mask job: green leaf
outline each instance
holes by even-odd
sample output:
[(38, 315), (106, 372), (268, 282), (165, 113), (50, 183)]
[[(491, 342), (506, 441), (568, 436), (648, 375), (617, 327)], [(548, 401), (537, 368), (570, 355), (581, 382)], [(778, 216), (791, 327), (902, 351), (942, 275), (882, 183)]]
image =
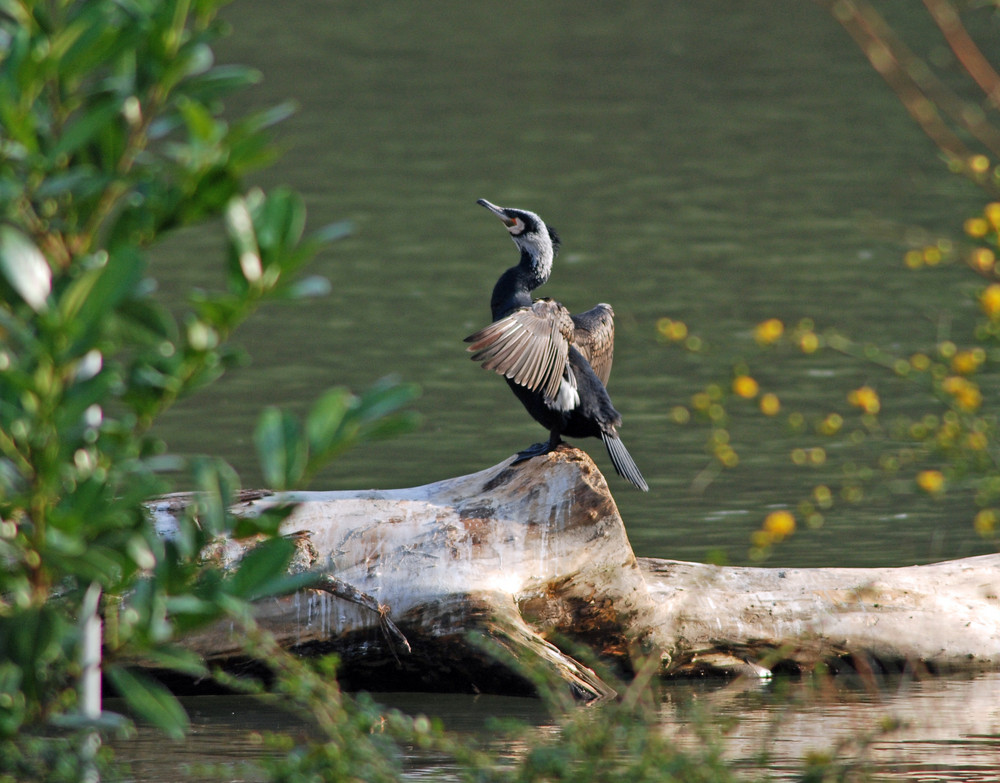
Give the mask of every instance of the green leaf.
[(236, 196), (230, 200), (225, 212), (225, 224), (229, 241), (229, 250), (230, 260), (229, 279), (231, 288), (236, 291), (245, 291), (246, 284), (257, 285), (262, 283), (263, 270), (252, 218), (246, 200), (241, 196)]
[(240, 131), (252, 134), (256, 134), (283, 121), (294, 114), (298, 108), (293, 101), (286, 101), (277, 105), (250, 115), (240, 121)]
[(332, 288), (330, 281), (325, 277), (313, 275), (294, 282), (285, 290), (280, 293), (280, 297), (295, 300), (325, 297), (331, 292)]
[(190, 135), (193, 139), (203, 143), (211, 143), (218, 140), (223, 135), (224, 123), (215, 119), (204, 105), (189, 99), (179, 101), (179, 107)]
[[(134, 52), (139, 43), (138, 38), (143, 32), (138, 24), (119, 24), (123, 20), (117, 15), (108, 14), (109, 5), (93, 3), (89, 4), (77, 4), (76, 8), (81, 12), (70, 27), (66, 28), (67, 39), (70, 43), (65, 53), (57, 58), (59, 69), (64, 78), (79, 75), (101, 65), (116, 61), (129, 52)], [(83, 28), (78, 30), (73, 27)]]
[(300, 195), (286, 188), (279, 188), (267, 196), (264, 202), (254, 215), (254, 221), (258, 243), (266, 264), (285, 261), (289, 256), (289, 251), (293, 249), (301, 238), (305, 223), (305, 207)]
[(0, 227), (0, 270), (13, 288), (30, 307), (38, 313), (47, 310), (47, 298), (51, 290), (51, 270), (45, 257), (31, 240), (15, 228), (6, 225)]
[(192, 471), (198, 493), (196, 500), (198, 519), (203, 530), (211, 536), (221, 535), (229, 530), (231, 518), (229, 511), (233, 496), (239, 488), (239, 479), (232, 467), (220, 459), (206, 458), (197, 458), (192, 461)]
[(129, 707), (138, 717), (159, 729), (172, 739), (183, 739), (189, 728), (189, 718), (179, 702), (163, 685), (144, 674), (117, 666), (106, 667), (104, 672), (116, 690), (125, 700)]
[(274, 407), (268, 407), (262, 412), (254, 433), (254, 441), (265, 480), (270, 488), (282, 490), (297, 486), (303, 477), (308, 457), (308, 444), (302, 433), (298, 420), (291, 414)]
[(69, 155), (107, 131), (109, 126), (113, 123), (116, 117), (120, 117), (123, 103), (123, 97), (115, 95), (109, 97), (86, 109), (69, 123), (50, 155), (53, 160), (65, 155)]
[(0, 709), (0, 736), (7, 737), (15, 733), (23, 723), (26, 711), (26, 699), (22, 687), (22, 669), (10, 661), (0, 661), (0, 699), (4, 704), (4, 709)]
[(345, 220), (332, 223), (322, 228), (310, 236), (310, 240), (324, 244), (342, 239), (352, 234), (354, 230), (354, 225), (352, 221)]
[(258, 70), (243, 65), (226, 65), (213, 68), (205, 73), (190, 77), (183, 83), (186, 94), (195, 99), (207, 103), (232, 92), (257, 84), (261, 81), (262, 77)]
[[(9, 640), (11, 657), (23, 666), (33, 665), (40, 668), (58, 656), (61, 639), (61, 631), (65, 625), (53, 607), (46, 607), (20, 613), (17, 622), (17, 630)], [(13, 632), (8, 626), (7, 631)]]
[(248, 601), (287, 594), (315, 583), (318, 575), (309, 573), (288, 574), (287, 570), (295, 551), (294, 540), (283, 538), (273, 538), (261, 543), (242, 558), (238, 569), (225, 583), (227, 594)]
[(136, 332), (136, 337), (142, 342), (155, 342), (158, 350), (162, 347), (162, 343), (176, 343), (180, 337), (180, 332), (175, 318), (165, 307), (158, 303), (147, 299), (133, 299), (123, 302), (119, 309), (119, 314), (125, 323)]
[(312, 454), (324, 453), (339, 445), (341, 424), (355, 397), (344, 388), (337, 388), (327, 392), (317, 401), (307, 416), (306, 427), (310, 450)]
[(176, 62), (183, 65), (183, 72), (185, 77), (195, 77), (204, 74), (210, 70), (214, 61), (214, 56), (210, 47), (202, 42), (195, 42), (185, 47), (182, 54), (177, 58)]
[(81, 284), (85, 288), (78, 292), (73, 292), (72, 297), (78, 297), (83, 301), (67, 303), (72, 307), (74, 325), (83, 335), (96, 328), (107, 319), (107, 314), (118, 307), (123, 301), (138, 294), (146, 266), (146, 259), (136, 248), (123, 246), (115, 249), (110, 255), (104, 265), (96, 270), (96, 279), (89, 284)]
[(58, 310), (64, 322), (69, 322), (77, 319), (80, 311), (103, 272), (102, 267), (88, 270), (79, 275), (64, 291), (58, 300)]
[(166, 608), (175, 624), (179, 630), (195, 627), (216, 619), (220, 616), (221, 610), (217, 603), (207, 598), (186, 594), (169, 597), (165, 603)]
[(294, 542), (284, 538), (274, 538), (263, 542), (255, 547), (242, 558), (236, 571), (226, 581), (226, 591), (230, 595), (247, 600), (252, 600), (262, 595), (260, 588), (276, 575), (284, 575), (294, 553)]
[(208, 675), (208, 668), (202, 658), (192, 650), (175, 645), (163, 645), (144, 651), (143, 657), (156, 666), (196, 677), (202, 677)]
[(265, 509), (254, 516), (238, 517), (233, 528), (232, 537), (236, 539), (243, 539), (262, 535), (267, 536), (273, 536), (278, 534), (281, 525), (296, 508), (292, 503), (287, 505), (273, 506)]
[(108, 184), (109, 178), (101, 174), (92, 166), (81, 164), (64, 173), (50, 176), (41, 183), (35, 193), (38, 199), (57, 198), (70, 195), (80, 199), (92, 197), (101, 192)]
[(412, 383), (399, 383), (394, 377), (385, 377), (371, 387), (361, 398), (361, 408), (366, 419), (376, 419), (398, 410), (418, 397), (420, 393), (420, 387)]
[(424, 418), (416, 411), (403, 411), (384, 416), (364, 428), (364, 439), (371, 440), (390, 438), (413, 431), (418, 428)]

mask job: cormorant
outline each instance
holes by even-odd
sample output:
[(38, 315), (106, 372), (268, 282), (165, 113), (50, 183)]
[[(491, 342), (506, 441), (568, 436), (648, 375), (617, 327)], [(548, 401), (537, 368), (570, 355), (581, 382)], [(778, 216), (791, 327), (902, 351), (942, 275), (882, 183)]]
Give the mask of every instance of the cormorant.
[(601, 437), (617, 472), (644, 492), (649, 487), (617, 434), (622, 418), (612, 404), (606, 389), (613, 357), (614, 326), (612, 306), (603, 303), (580, 315), (571, 315), (563, 305), (550, 299), (532, 300), (531, 292), (549, 279), (554, 258), (561, 244), (558, 236), (537, 214), (520, 209), (500, 208), (481, 198), (476, 202), (500, 218), (520, 252), (520, 262), (502, 273), (491, 294), (492, 324), (465, 339), (474, 360), (504, 376), (511, 388), (531, 415), (550, 432), (550, 440), (521, 451), (513, 464), (552, 451), (562, 442), (560, 437)]

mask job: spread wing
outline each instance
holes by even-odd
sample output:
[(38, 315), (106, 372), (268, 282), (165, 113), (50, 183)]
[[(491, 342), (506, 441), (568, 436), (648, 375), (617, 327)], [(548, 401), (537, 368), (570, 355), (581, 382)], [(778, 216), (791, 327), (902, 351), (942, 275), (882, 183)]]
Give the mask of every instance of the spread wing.
[(500, 319), (465, 339), (470, 345), (467, 350), (473, 353), (472, 360), (481, 362), (483, 368), (494, 371), (533, 391), (541, 391), (548, 400), (556, 399), (566, 365), (569, 345), (574, 339), (575, 325), (568, 311), (559, 303), (549, 300), (539, 300)]
[(607, 386), (612, 366), (614, 343), (614, 314), (610, 305), (602, 303), (583, 313), (571, 316), (574, 326), (574, 345), (586, 358), (603, 385)]

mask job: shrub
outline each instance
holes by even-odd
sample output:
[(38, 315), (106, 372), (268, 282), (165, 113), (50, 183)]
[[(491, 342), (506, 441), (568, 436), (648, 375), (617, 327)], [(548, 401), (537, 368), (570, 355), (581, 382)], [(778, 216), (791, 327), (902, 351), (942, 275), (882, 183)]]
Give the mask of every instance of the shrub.
[[(124, 664), (138, 655), (158, 665), (198, 674), (204, 669), (197, 657), (171, 644), (177, 633), (237, 611), (251, 599), (290, 589), (300, 582), (278, 578), (291, 556), (291, 544), (274, 535), (285, 510), (236, 526), (226, 509), (239, 480), (227, 465), (210, 457), (181, 460), (171, 457), (149, 428), (169, 406), (217, 379), (234, 362), (233, 331), (265, 302), (294, 299), (323, 288), (315, 279), (300, 281), (296, 274), (323, 244), (345, 233), (338, 224), (305, 238), (305, 212), (300, 196), (289, 190), (245, 190), (244, 176), (273, 159), (267, 128), (289, 113), (284, 105), (232, 121), (222, 117), (222, 99), (258, 80), (254, 70), (215, 64), (211, 45), (224, 30), (217, 16), (223, 0), (81, 0), (55, 3), (27, 1), (3, 4), (0, 19), (0, 360), (0, 742), (0, 774), (28, 780), (86, 769), (93, 751), (84, 744), (75, 756), (47, 750), (52, 725), (90, 727), (95, 708), (77, 703), (86, 633), (103, 616), (104, 672), (135, 710), (175, 736), (183, 731), (187, 718), (171, 695)], [(412, 387), (386, 381), (358, 398), (341, 389), (323, 396), (302, 426), (291, 416), (270, 409), (256, 430), (265, 474), (279, 488), (305, 482), (321, 463), (362, 439), (389, 434), (413, 422), (401, 409), (416, 393)], [(158, 301), (149, 249), (170, 230), (220, 220), (228, 242), (217, 292), (193, 292), (184, 313), (174, 314)], [(197, 503), (171, 538), (157, 537), (145, 503), (171, 487), (167, 474), (181, 469), (199, 492)], [(198, 566), (198, 553), (211, 538), (223, 534), (267, 538), (233, 574), (221, 575)]]

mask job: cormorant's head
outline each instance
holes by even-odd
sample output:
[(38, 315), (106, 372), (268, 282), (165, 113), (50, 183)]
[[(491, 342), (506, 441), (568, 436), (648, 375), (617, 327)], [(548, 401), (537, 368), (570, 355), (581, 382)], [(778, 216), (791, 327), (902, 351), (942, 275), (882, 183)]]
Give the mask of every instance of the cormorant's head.
[(546, 278), (553, 258), (559, 249), (560, 241), (555, 230), (547, 226), (536, 213), (518, 209), (498, 207), (484, 199), (479, 199), (477, 203), (486, 208), (501, 219), (519, 249), (530, 256), (541, 267)]

